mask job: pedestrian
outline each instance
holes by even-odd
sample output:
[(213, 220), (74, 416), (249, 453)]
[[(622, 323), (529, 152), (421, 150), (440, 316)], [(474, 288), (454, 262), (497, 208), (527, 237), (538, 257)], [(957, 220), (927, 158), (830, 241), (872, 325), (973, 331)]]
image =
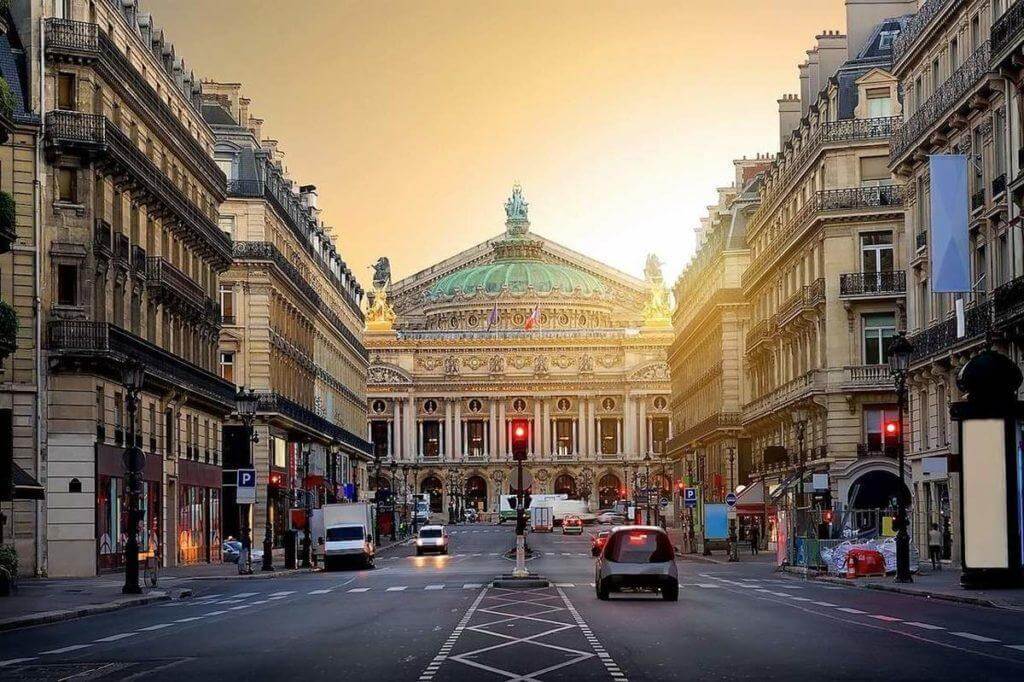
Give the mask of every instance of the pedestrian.
[(760, 529), (756, 522), (751, 524), (749, 532), (749, 536), (751, 548), (751, 554), (756, 556), (759, 552)]
[(937, 523), (933, 523), (928, 533), (928, 538), (929, 556), (931, 560), (933, 570), (937, 571), (941, 570), (941, 553), (943, 538), (942, 534)]

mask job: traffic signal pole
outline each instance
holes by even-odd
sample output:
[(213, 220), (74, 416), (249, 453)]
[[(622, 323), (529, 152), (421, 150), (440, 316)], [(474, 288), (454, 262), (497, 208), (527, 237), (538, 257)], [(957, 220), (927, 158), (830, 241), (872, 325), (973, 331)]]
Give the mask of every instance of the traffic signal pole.
[(513, 577), (520, 578), (528, 577), (528, 573), (525, 566), (525, 529), (526, 521), (525, 517), (524, 478), (523, 462), (522, 459), (517, 459), (517, 512), (516, 535), (516, 564), (513, 573)]

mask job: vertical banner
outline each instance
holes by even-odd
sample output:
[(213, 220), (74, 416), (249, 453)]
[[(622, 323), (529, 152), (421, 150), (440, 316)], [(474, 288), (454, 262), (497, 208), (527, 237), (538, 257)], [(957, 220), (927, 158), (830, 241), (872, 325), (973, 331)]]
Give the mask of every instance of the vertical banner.
[(970, 292), (972, 288), (971, 284), (968, 227), (968, 157), (961, 155), (931, 155), (929, 159), (931, 228), (930, 249), (931, 290), (936, 293)]

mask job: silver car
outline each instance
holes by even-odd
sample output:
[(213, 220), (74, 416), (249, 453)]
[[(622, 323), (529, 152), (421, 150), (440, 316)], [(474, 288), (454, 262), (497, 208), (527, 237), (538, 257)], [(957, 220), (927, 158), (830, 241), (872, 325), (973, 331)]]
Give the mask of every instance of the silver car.
[(612, 591), (633, 590), (659, 591), (665, 601), (678, 601), (678, 574), (671, 542), (664, 530), (653, 526), (618, 526), (613, 528), (597, 559), (595, 567), (595, 586), (598, 599), (607, 600)]
[(416, 552), (418, 556), (429, 551), (433, 551), (443, 554), (449, 554), (449, 536), (444, 526), (438, 525), (428, 525), (420, 529), (418, 536), (415, 542)]

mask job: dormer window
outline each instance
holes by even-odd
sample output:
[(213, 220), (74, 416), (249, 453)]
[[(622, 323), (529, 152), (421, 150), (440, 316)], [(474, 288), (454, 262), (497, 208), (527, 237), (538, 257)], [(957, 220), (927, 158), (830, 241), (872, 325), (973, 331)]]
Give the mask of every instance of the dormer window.
[(893, 30), (889, 31), (881, 31), (879, 35), (879, 50), (891, 50), (894, 39), (899, 34), (899, 30)]

